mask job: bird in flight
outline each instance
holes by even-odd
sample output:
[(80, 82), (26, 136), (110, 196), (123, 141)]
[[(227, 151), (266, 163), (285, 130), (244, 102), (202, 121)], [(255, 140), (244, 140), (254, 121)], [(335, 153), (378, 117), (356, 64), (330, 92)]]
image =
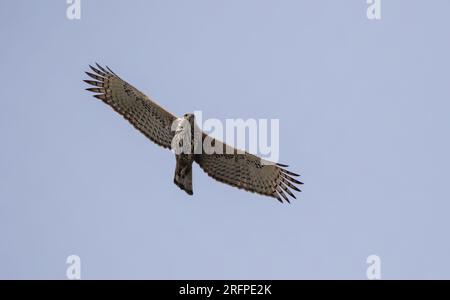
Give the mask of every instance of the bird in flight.
[[(193, 195), (192, 180), (192, 165), (195, 161), (209, 176), (223, 183), (251, 192), (272, 197), (281, 202), (286, 201), (290, 203), (288, 196), (296, 198), (292, 190), (300, 192), (301, 190), (296, 186), (304, 183), (294, 179), (299, 175), (287, 170), (287, 165), (276, 163), (268, 163), (257, 156), (234, 148), (211, 137), (197, 129), (194, 115), (189, 113), (179, 118), (167, 111), (137, 89), (122, 79), (110, 69), (96, 64), (96, 67), (89, 66), (92, 72), (85, 72), (92, 79), (83, 81), (92, 86), (86, 89), (97, 94), (93, 95), (110, 106), (127, 120), (137, 129), (153, 142), (167, 149), (175, 150), (176, 164), (174, 179), (174, 183), (188, 194)], [(195, 151), (197, 145), (205, 143), (206, 138), (214, 148), (224, 150), (211, 153), (202, 147), (200, 151)], [(177, 146), (187, 146), (188, 151), (176, 151)]]

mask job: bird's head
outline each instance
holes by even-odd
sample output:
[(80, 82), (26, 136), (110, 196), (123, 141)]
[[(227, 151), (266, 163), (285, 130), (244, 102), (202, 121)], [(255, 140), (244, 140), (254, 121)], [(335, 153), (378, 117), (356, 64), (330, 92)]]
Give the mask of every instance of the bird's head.
[(178, 118), (174, 124), (176, 124), (176, 128), (175, 131), (176, 133), (180, 133), (182, 132), (186, 133), (186, 131), (190, 132), (192, 135), (194, 132), (195, 116), (194, 114), (186, 113), (180, 118)]
[(184, 119), (191, 120), (191, 119), (193, 120), (195, 119), (195, 115), (191, 113), (185, 113), (183, 116)]
[(190, 113), (187, 113), (183, 115), (183, 119), (187, 120), (189, 123), (191, 127), (192, 130), (194, 128), (195, 120), (195, 115)]

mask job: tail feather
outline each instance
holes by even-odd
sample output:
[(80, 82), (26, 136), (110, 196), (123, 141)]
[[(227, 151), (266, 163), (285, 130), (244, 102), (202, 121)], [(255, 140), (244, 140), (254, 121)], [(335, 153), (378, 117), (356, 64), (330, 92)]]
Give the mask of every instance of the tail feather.
[(177, 167), (174, 178), (174, 183), (188, 194), (193, 196), (192, 179), (192, 167), (190, 166), (187, 168), (185, 172), (178, 172), (178, 165)]

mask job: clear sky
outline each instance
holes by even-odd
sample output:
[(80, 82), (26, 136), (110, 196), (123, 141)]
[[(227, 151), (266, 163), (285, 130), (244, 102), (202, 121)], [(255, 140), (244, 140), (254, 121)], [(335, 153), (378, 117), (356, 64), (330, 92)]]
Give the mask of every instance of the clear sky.
[[(81, 0), (81, 20), (66, 19), (66, 1), (5, 1), (0, 1), (0, 104), (0, 278), (66, 278), (66, 258), (73, 253), (81, 258), (81, 276), (85, 279), (111, 278), (176, 279), (366, 279), (367, 257), (375, 253), (381, 259), (381, 278), (450, 278), (450, 201), (449, 180), (450, 76), (450, 1), (382, 1), (382, 20), (367, 20), (365, 0), (275, 1), (248, 0), (134, 1)], [(84, 91), (87, 65), (96, 62), (109, 65), (119, 75), (177, 115), (202, 109), (204, 118), (278, 118), (280, 122), (280, 160), (302, 175), (303, 191), (291, 205), (283, 205), (270, 198), (247, 193), (213, 181), (196, 166), (194, 170), (194, 197), (189, 197), (173, 184), (174, 155), (150, 142), (111, 109)]]

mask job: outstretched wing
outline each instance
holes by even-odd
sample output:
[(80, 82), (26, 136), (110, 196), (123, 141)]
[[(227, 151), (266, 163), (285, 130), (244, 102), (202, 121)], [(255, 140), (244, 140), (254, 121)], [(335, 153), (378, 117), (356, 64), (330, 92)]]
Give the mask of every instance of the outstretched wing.
[(283, 197), (287, 202), (290, 202), (287, 195), (296, 198), (291, 190), (301, 191), (296, 185), (304, 184), (292, 177), (300, 176), (285, 169), (288, 165), (276, 164), (267, 164), (260, 158), (254, 155), (247, 153), (239, 153), (236, 149), (216, 140), (203, 133), (203, 142), (207, 136), (210, 140), (215, 149), (222, 149), (222, 153), (207, 154), (204, 149), (202, 154), (195, 155), (195, 160), (206, 173), (213, 178), (219, 181), (244, 190), (276, 198), (281, 202)]
[(171, 129), (172, 124), (176, 118), (175, 116), (165, 110), (154, 102), (148, 97), (119, 77), (107, 67), (107, 70), (97, 64), (98, 68), (90, 67), (94, 73), (86, 72), (88, 76), (95, 80), (83, 80), (87, 83), (96, 87), (87, 88), (87, 90), (99, 94), (93, 95), (109, 105), (131, 123), (134, 127), (140, 131), (152, 141), (165, 148), (170, 148), (174, 133)]

